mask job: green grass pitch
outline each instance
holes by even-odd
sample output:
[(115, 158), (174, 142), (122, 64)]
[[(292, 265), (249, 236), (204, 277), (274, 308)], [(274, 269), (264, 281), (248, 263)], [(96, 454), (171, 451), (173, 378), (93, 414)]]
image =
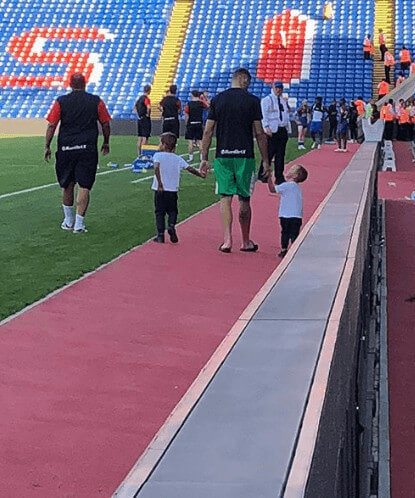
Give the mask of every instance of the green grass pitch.
[[(1, 270), (0, 303), (0, 319), (7, 317), (64, 285), (147, 240), (154, 235), (153, 199), (150, 179), (139, 183), (131, 182), (146, 176), (152, 176), (152, 172), (135, 174), (128, 170), (113, 170), (106, 164), (113, 161), (121, 166), (132, 162), (136, 156), (136, 138), (132, 136), (113, 136), (111, 140), (111, 151), (108, 157), (101, 156), (99, 173), (110, 172), (99, 176), (92, 191), (91, 200), (86, 219), (88, 234), (75, 234), (59, 229), (62, 220), (61, 193), (57, 185), (16, 195), (0, 198), (0, 266)], [(48, 164), (42, 160), (44, 139), (40, 137), (0, 138), (0, 195), (23, 190), (56, 182), (53, 160)], [(182, 177), (179, 199), (179, 222), (219, 200), (214, 193), (214, 177), (212, 173), (204, 181), (185, 172)], [(295, 139), (288, 142), (286, 158), (287, 162), (302, 154), (297, 149)], [(180, 139), (176, 152), (181, 155), (187, 152), (187, 145), (184, 139)], [(158, 138), (153, 136), (151, 143), (158, 143)]]

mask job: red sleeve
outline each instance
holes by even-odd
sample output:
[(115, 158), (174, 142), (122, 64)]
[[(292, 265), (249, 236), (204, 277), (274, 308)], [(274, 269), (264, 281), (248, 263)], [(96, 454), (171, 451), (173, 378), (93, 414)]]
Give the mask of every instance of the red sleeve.
[(61, 110), (60, 105), (58, 101), (55, 101), (46, 119), (49, 123), (56, 125), (58, 124), (61, 118)]
[(184, 108), (184, 112), (185, 114), (189, 114), (189, 107), (187, 104)]
[(145, 99), (144, 103), (147, 107), (151, 106), (151, 102), (149, 98), (147, 97), (145, 97)]
[(101, 100), (100, 101), (98, 107), (98, 119), (101, 124), (108, 123), (111, 119), (111, 117), (106, 107), (105, 103)]

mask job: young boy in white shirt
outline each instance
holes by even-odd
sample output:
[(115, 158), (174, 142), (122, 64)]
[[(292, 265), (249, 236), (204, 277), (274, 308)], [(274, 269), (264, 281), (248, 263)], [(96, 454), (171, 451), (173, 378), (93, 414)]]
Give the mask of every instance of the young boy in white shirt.
[(274, 184), (271, 174), (268, 179), (268, 186), (271, 193), (277, 193), (281, 194), (279, 213), (281, 228), (281, 250), (278, 255), (281, 259), (287, 254), (289, 242), (294, 242), (299, 234), (302, 223), (303, 209), (302, 190), (298, 184), (304, 182), (308, 176), (307, 170), (302, 165), (295, 165), (291, 167), (286, 176), (286, 181), (278, 185)]
[(185, 169), (192, 174), (204, 178), (206, 175), (188, 164), (183, 158), (175, 154), (175, 149), (177, 141), (176, 135), (170, 132), (161, 134), (159, 150), (153, 157), (155, 175), (153, 180), (152, 189), (154, 190), (155, 212), (157, 235), (153, 240), (159, 243), (165, 243), (165, 217), (168, 216), (168, 233), (172, 243), (178, 243), (178, 237), (175, 229), (178, 213), (178, 209), (177, 202), (181, 171)]

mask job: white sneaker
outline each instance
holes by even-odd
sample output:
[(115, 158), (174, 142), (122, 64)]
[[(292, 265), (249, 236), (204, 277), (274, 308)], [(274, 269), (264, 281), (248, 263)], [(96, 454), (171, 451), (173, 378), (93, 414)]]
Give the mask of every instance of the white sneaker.
[(314, 142), (313, 143), (311, 147), (311, 149), (315, 149), (315, 148), (317, 144)]
[(306, 147), (303, 145), (301, 145), (301, 149), (306, 150)]
[(319, 144), (317, 147), (318, 151), (319, 150), (321, 149), (321, 145)]
[(344, 150), (342, 149), (338, 148), (333, 151), (337, 152), (341, 152)]
[(73, 230), (74, 226), (74, 222), (70, 223), (68, 221), (64, 220), (61, 225), (61, 229), (68, 231)]
[(348, 149), (343, 149), (342, 152), (346, 152), (345, 153), (349, 152)]
[(73, 229), (73, 233), (86, 233), (89, 231), (84, 227), (86, 226), (81, 226), (83, 227), (74, 227)]

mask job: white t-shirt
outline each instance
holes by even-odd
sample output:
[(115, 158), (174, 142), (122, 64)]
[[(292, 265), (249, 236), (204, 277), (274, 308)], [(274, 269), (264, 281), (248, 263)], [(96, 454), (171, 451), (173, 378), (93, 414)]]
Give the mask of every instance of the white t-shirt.
[(300, 187), (295, 181), (289, 181), (275, 186), (275, 191), (281, 195), (279, 211), (279, 217), (288, 218), (302, 218), (303, 212), (302, 191)]
[[(179, 190), (180, 174), (183, 169), (187, 169), (189, 165), (183, 158), (174, 153), (168, 152), (156, 152), (153, 157), (153, 163), (160, 163), (160, 172), (163, 185), (165, 191), (176, 192)], [(156, 176), (154, 176), (152, 187), (153, 191), (158, 189), (158, 182)]]

